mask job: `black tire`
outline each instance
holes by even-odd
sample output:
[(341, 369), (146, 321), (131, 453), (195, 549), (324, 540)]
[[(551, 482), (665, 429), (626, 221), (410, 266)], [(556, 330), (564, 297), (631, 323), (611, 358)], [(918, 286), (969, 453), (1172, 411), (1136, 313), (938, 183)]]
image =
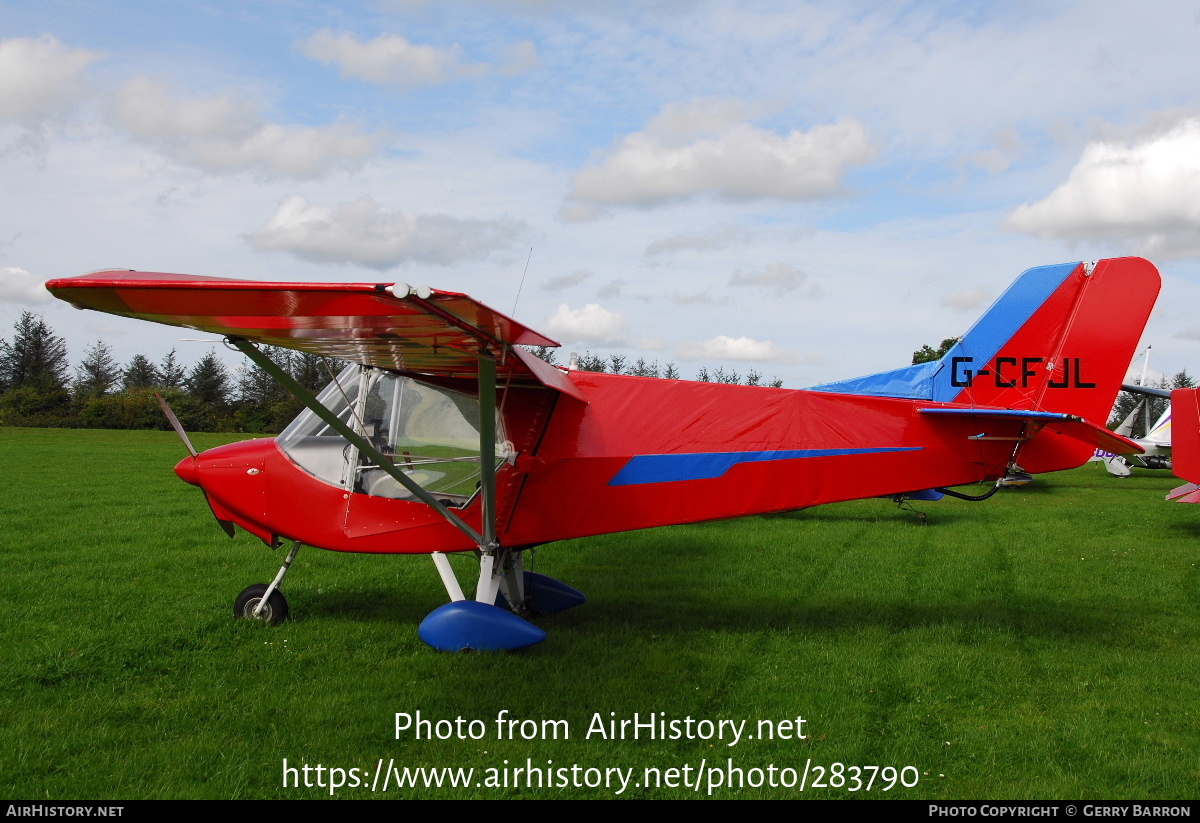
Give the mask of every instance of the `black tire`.
[(285, 596), (277, 588), (271, 595), (265, 607), (259, 616), (255, 617), (254, 612), (268, 588), (268, 584), (254, 584), (243, 590), (235, 600), (234, 611), (234, 616), (238, 618), (263, 621), (273, 625), (281, 624), (289, 615), (289, 608)]

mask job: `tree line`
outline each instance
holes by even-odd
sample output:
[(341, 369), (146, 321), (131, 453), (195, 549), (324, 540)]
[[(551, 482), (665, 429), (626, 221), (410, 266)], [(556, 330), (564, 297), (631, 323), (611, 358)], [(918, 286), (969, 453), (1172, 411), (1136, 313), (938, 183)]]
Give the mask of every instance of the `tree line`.
[[(138, 353), (124, 366), (117, 363), (109, 346), (100, 340), (88, 347), (73, 373), (70, 368), (66, 342), (54, 333), (42, 316), (25, 310), (15, 324), (11, 341), (0, 337), (0, 425), (132, 429), (170, 429), (154, 395), (160, 394), (168, 401), (186, 430), (277, 433), (301, 411), (302, 405), (256, 364), (249, 363), (231, 373), (212, 349), (189, 369), (179, 362), (174, 348), (157, 363)], [(264, 353), (303, 386), (316, 394), (345, 363), (316, 355), (266, 345)], [(673, 362), (662, 365), (617, 354), (605, 356), (584, 351), (573, 367), (586, 371), (680, 380), (681, 374)], [(1118, 426), (1139, 403), (1147, 402), (1134, 436), (1142, 435), (1164, 411), (1168, 401), (1121, 392), (1109, 421), (1110, 428)], [(777, 376), (767, 380), (753, 367), (744, 375), (722, 366), (712, 369), (701, 367), (694, 379), (703, 382), (778, 387), (783, 383)], [(939, 359), (959, 338), (946, 338), (936, 349), (927, 345), (913, 354), (913, 364)], [(1165, 389), (1195, 387), (1196, 381), (1184, 370), (1170, 378), (1163, 377), (1155, 387)], [(547, 362), (558, 366), (556, 349), (538, 346), (531, 351)]]
[[(631, 361), (626, 356), (617, 354), (602, 356), (585, 350), (573, 367), (584, 371), (669, 379), (683, 379), (674, 363), (670, 362), (661, 367), (657, 361), (648, 362), (640, 357), (635, 361)], [(720, 366), (710, 371), (707, 366), (701, 367), (693, 379), (699, 382), (707, 382), (729, 384), (741, 384), (752, 386), (782, 387), (783, 380), (777, 377), (766, 380), (763, 374), (752, 368), (743, 376), (734, 369), (727, 370)], [(534, 347), (531, 351), (540, 358), (553, 365), (562, 365), (557, 362), (557, 350), (550, 347)]]
[[(189, 368), (180, 362), (174, 349), (157, 362), (137, 353), (124, 366), (115, 360), (110, 346), (100, 340), (86, 348), (79, 364), (71, 371), (66, 344), (39, 315), (25, 310), (14, 326), (11, 339), (0, 338), (0, 425), (19, 426), (165, 430), (171, 428), (154, 395), (163, 395), (187, 431), (277, 433), (301, 412), (302, 405), (256, 364), (249, 363), (231, 372), (212, 349)], [(345, 365), (342, 361), (266, 345), (263, 353), (304, 387), (316, 394)], [(681, 376), (674, 364), (647, 363), (642, 357), (632, 362), (622, 355), (599, 356), (586, 352), (576, 366), (581, 370), (677, 379)], [(697, 381), (782, 386), (778, 378), (767, 381), (753, 368), (744, 377), (731, 370), (700, 368)], [(534, 354), (555, 365), (555, 349), (539, 347)]]
[[(123, 366), (116, 361), (109, 346), (100, 340), (87, 348), (79, 365), (71, 372), (65, 341), (54, 333), (42, 316), (25, 311), (14, 326), (11, 340), (0, 338), (0, 425), (129, 429), (170, 429), (154, 395), (163, 395), (187, 431), (278, 432), (299, 413), (303, 406), (257, 365), (251, 363), (231, 373), (212, 349), (189, 369), (179, 362), (174, 348), (157, 363), (139, 353)], [(269, 358), (314, 393), (327, 384), (342, 364), (320, 356), (267, 346), (262, 348)]]

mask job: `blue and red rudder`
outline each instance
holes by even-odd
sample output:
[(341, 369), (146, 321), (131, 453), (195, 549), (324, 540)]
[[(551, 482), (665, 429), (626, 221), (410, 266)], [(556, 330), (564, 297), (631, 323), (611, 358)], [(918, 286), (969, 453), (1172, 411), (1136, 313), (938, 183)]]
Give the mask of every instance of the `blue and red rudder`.
[[(939, 404), (1066, 413), (1103, 426), (1107, 419), (1160, 289), (1160, 277), (1154, 265), (1140, 258), (1117, 258), (1091, 264), (1082, 262), (1032, 268), (1023, 273), (983, 316), (940, 360), (813, 388), (820, 391), (924, 400)], [(1065, 438), (1039, 437), (1022, 448), (1021, 465), (1029, 471), (1043, 471), (1085, 461), (1093, 451), (1082, 441)]]

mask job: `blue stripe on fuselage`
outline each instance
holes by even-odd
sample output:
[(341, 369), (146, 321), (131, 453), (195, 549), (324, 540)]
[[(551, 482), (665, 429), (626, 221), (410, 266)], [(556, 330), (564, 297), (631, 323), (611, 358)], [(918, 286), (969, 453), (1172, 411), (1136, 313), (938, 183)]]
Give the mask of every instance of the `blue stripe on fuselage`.
[(920, 447), (896, 447), (892, 448), (856, 448), (781, 450), (653, 455), (642, 455), (631, 458), (609, 482), (610, 486), (634, 485), (719, 478), (735, 465), (743, 463), (913, 451), (920, 450)]

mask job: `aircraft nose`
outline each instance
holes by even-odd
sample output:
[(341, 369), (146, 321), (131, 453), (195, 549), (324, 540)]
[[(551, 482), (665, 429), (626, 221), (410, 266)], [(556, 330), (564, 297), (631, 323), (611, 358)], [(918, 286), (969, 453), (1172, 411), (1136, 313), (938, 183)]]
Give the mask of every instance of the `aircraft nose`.
[(179, 478), (192, 485), (200, 486), (196, 465), (196, 458), (189, 456), (184, 458), (176, 465), (174, 470)]

